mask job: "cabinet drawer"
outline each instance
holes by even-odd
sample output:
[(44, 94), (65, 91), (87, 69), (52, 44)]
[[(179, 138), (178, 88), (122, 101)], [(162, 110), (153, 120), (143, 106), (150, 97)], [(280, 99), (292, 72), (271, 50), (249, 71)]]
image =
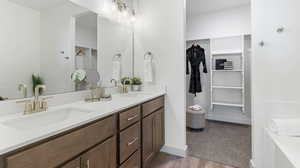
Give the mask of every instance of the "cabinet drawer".
[(140, 120), (140, 116), (141, 110), (140, 106), (136, 106), (138, 107), (135, 107), (121, 113), (120, 112), (119, 118), (120, 130), (122, 130), (136, 122)]
[(119, 156), (120, 160), (120, 164), (122, 163), (132, 154), (138, 149), (140, 148), (140, 136), (141, 126), (140, 122), (139, 122), (125, 130), (120, 133), (120, 151)]
[(164, 106), (164, 97), (160, 97), (158, 98), (143, 104), (142, 106), (143, 112), (143, 117), (144, 117), (152, 113), (160, 108)]
[(52, 168), (57, 166), (74, 157), (80, 153), (84, 151), (109, 137), (113, 135), (115, 131), (115, 116), (112, 116), (77, 130), (49, 141), (41, 144), (19, 153), (9, 156), (5, 160), (6, 164), (6, 168)]
[(119, 167), (121, 168), (140, 168), (141, 166), (141, 154), (139, 149), (138, 151), (137, 151), (125, 162)]

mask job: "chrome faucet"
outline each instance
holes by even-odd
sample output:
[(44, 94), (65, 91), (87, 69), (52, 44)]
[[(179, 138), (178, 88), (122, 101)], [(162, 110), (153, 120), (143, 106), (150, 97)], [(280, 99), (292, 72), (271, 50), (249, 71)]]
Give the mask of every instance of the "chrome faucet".
[(46, 90), (46, 86), (44, 85), (37, 85), (34, 90), (35, 90), (34, 99), (32, 100), (17, 101), (17, 103), (25, 103), (25, 106), (24, 115), (30, 114), (34, 113), (47, 111), (48, 107), (48, 102), (46, 100), (53, 97), (43, 98), (41, 101), (39, 97), (40, 95), (40, 90), (44, 91)]

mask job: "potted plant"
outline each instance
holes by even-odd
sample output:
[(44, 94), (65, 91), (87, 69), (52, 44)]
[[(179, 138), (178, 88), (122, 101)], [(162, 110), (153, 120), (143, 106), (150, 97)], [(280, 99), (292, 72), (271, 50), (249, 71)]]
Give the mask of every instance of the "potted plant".
[(132, 83), (132, 90), (135, 91), (141, 91), (142, 82), (141, 78), (135, 77), (131, 79)]
[(132, 80), (128, 77), (123, 77), (121, 80), (121, 84), (123, 85), (122, 89), (122, 93), (128, 93), (128, 89), (129, 91), (128, 86), (130, 86), (132, 84)]
[(75, 90), (77, 91), (81, 90), (85, 90), (86, 89), (87, 81), (86, 83), (87, 75), (86, 71), (82, 69), (77, 69), (79, 70), (75, 70), (71, 75), (71, 79), (75, 84)]
[[(33, 94), (35, 94), (35, 90), (36, 86), (40, 85), (44, 85), (44, 81), (42, 77), (37, 74), (33, 74), (32, 77)], [(43, 92), (43, 91), (41, 88), (39, 91), (39, 94), (42, 94)]]
[(121, 84), (124, 85), (131, 85), (132, 84), (132, 80), (128, 77), (123, 77), (121, 80)]

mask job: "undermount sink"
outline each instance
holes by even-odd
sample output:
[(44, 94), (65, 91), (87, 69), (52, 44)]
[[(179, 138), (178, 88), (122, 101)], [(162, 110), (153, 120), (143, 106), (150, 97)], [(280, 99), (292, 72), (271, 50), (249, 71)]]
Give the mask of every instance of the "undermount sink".
[(73, 108), (65, 108), (56, 110), (53, 111), (36, 113), (16, 118), (2, 122), (2, 125), (13, 128), (21, 130), (35, 129), (37, 128), (46, 127), (52, 125), (72, 119), (74, 119), (85, 115), (93, 111), (91, 111), (83, 109)]

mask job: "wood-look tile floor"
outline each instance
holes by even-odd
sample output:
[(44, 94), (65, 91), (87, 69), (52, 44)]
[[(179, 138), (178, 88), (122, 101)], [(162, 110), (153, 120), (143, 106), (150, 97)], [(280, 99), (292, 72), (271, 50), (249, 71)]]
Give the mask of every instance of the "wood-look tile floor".
[(176, 156), (170, 155), (163, 153), (159, 153), (154, 159), (151, 163), (151, 168), (235, 168), (235, 167), (223, 165), (215, 162), (203, 160), (188, 156), (189, 157), (183, 158)]

